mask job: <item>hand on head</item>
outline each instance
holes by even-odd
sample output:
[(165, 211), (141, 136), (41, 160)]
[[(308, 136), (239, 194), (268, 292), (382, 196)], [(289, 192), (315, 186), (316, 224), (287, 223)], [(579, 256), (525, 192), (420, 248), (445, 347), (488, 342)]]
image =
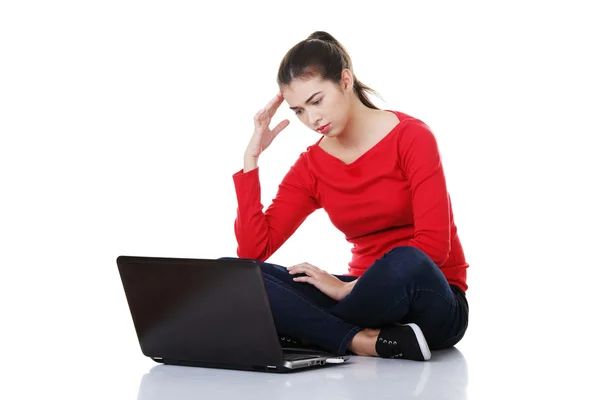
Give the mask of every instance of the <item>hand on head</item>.
[(283, 96), (280, 91), (265, 107), (258, 111), (254, 117), (254, 124), (255, 128), (253, 136), (251, 138), (246, 151), (246, 154), (251, 157), (258, 158), (261, 153), (268, 148), (274, 139), (283, 129), (289, 125), (290, 121), (286, 119), (280, 122), (272, 129), (269, 126), (271, 122), (272, 118), (283, 101)]

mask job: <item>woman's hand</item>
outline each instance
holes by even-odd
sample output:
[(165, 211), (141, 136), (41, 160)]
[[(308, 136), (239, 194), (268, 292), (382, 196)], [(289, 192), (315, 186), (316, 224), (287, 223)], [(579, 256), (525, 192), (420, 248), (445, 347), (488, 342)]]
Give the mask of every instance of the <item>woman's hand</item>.
[(303, 273), (307, 276), (302, 276), (294, 277), (294, 281), (299, 282), (303, 282), (311, 284), (328, 296), (337, 301), (341, 301), (349, 292), (352, 288), (347, 283), (340, 280), (336, 277), (326, 272), (311, 264), (305, 262), (287, 268), (290, 274), (298, 274)]
[(255, 129), (246, 150), (246, 156), (254, 158), (258, 158), (261, 153), (268, 148), (274, 139), (283, 129), (289, 125), (290, 121), (286, 119), (282, 121), (272, 129), (269, 128), (272, 118), (283, 101), (283, 96), (280, 91), (265, 107), (257, 112), (254, 118), (254, 123)]

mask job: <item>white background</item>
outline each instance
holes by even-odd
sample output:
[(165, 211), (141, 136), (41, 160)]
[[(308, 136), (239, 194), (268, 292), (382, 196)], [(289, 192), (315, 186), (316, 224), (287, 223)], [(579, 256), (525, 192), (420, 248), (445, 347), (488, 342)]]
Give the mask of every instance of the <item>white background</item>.
[[(509, 390), (517, 398), (546, 391), (590, 398), (598, 370), (598, 271), (599, 211), (597, 146), (599, 93), (598, 19), (592, 2), (436, 2), (370, 1), (361, 3), (313, 1), (269, 3), (265, 2), (123, 1), (7, 1), (0, 3), (0, 228), (2, 381), (0, 396), (31, 398), (56, 392), (65, 398), (133, 398), (137, 393), (140, 376), (155, 364), (140, 353), (115, 262), (118, 255), (214, 258), (235, 255), (236, 245), (233, 228), (237, 204), (231, 175), (243, 166), (243, 153), (253, 130), (252, 116), (277, 93), (276, 74), (280, 60), (289, 48), (315, 30), (327, 30), (349, 50), (356, 76), (383, 96), (374, 100), (380, 107), (402, 111), (426, 121), (438, 138), (459, 232), (467, 258), (471, 325), (459, 346), (469, 365), (469, 398), (492, 398)], [(269, 261), (285, 265), (308, 261), (334, 273), (344, 273), (350, 257), (350, 246), (319, 209)], [(274, 118), (274, 124), (287, 117), (293, 121), (259, 160), (263, 205), (268, 207), (282, 178), (301, 151), (320, 137), (299, 122), (285, 102)]]

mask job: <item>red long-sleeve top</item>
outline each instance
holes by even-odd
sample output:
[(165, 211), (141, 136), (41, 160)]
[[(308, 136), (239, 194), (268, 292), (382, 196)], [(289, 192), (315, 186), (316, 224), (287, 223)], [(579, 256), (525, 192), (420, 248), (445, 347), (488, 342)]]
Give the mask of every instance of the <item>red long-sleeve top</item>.
[(233, 174), (238, 205), (234, 228), (238, 244), (237, 251), (238, 257), (265, 261), (279, 249), (311, 213), (320, 208), (324, 209), (334, 226), (342, 232), (349, 243), (353, 244), (352, 255), (346, 275), (361, 276), (374, 261), (393, 248), (400, 245), (416, 247), (428, 255), (441, 270), (449, 283), (467, 291), (466, 271), (468, 267), (458, 235), (437, 142), (433, 133), (424, 122), (398, 111), (385, 110), (397, 114), (399, 123), (375, 145), (354, 161), (347, 164), (317, 146), (322, 138), (302, 152), (281, 181), (276, 195), (269, 207), (263, 212), (258, 168), (244, 173), (242, 169)]

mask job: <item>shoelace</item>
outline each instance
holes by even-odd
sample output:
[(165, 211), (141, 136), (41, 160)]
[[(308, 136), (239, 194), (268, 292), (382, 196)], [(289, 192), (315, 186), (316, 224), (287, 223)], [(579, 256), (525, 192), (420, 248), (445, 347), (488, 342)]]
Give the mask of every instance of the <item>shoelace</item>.
[(394, 347), (398, 345), (397, 341), (389, 341), (382, 338), (379, 338), (379, 342), (392, 347), (392, 356), (389, 357), (392, 358), (398, 358), (403, 356), (403, 353), (397, 351), (399, 350)]

